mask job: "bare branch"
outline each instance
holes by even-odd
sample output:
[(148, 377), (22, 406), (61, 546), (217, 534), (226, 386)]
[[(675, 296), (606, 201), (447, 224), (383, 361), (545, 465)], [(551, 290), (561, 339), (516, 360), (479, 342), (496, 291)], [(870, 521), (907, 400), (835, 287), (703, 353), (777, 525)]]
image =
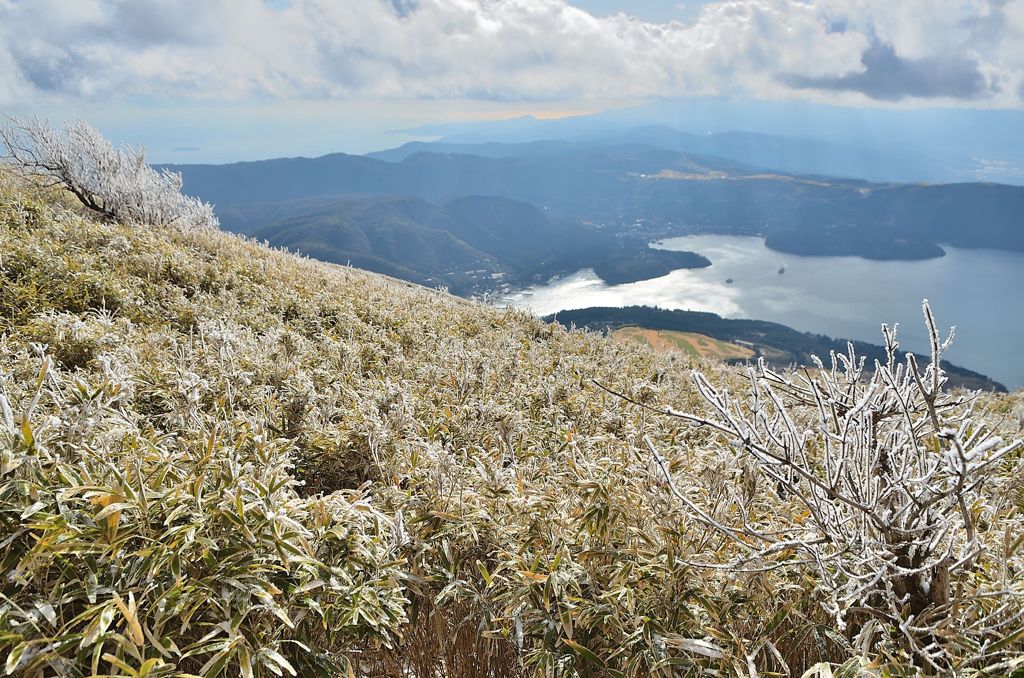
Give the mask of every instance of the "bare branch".
[(155, 225), (173, 225), (186, 229), (219, 226), (211, 205), (181, 193), (182, 180), (179, 174), (167, 171), (158, 172), (147, 163), (143, 149), (125, 145), (117, 149), (96, 130), (81, 120), (70, 121), (59, 131), (36, 117), (8, 117), (5, 125), (0, 128), (0, 143), (6, 150), (6, 156), (27, 172), (64, 187), (85, 206), (117, 221)]
[[(718, 431), (732, 439), (738, 457), (746, 457), (797, 506), (771, 516), (784, 524), (767, 533), (753, 527), (748, 517), (757, 515), (758, 507), (735, 492), (737, 524), (727, 525), (679, 490), (666, 463), (649, 438), (644, 438), (670, 491), (700, 523), (733, 540), (747, 552), (743, 559), (724, 565), (701, 565), (747, 572), (774, 569), (781, 563), (813, 567), (821, 591), (841, 628), (858, 622), (862, 645), (898, 643), (878, 650), (887, 654), (902, 653), (927, 671), (949, 671), (955, 663), (945, 640), (968, 629), (952, 629), (949, 611), (963, 606), (964, 586), (984, 548), (978, 536), (974, 507), (985, 505), (986, 489), (1002, 460), (1022, 445), (1018, 440), (1007, 444), (973, 417), (971, 403), (941, 390), (946, 381), (941, 362), (954, 334), (942, 342), (927, 300), (922, 307), (933, 355), (924, 370), (910, 353), (900, 364), (895, 330), (883, 325), (887, 356), (868, 377), (851, 346), (846, 354), (832, 354), (830, 369), (817, 359), (818, 372), (785, 377), (767, 369), (762, 362), (750, 372), (750, 400), (747, 409), (699, 372), (693, 373), (696, 390), (712, 409), (714, 418), (642, 405), (654, 411)], [(865, 621), (869, 617), (891, 626), (890, 633), (877, 635)], [(1003, 621), (996, 614), (978, 636), (983, 637)]]

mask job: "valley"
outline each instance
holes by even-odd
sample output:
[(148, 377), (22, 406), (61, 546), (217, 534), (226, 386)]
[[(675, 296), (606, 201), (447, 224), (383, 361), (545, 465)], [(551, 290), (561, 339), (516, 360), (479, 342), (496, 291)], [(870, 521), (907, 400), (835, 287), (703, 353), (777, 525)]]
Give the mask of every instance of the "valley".
[(444, 287), (461, 296), (502, 292), (546, 281), (556, 275), (582, 268), (592, 269), (609, 284), (625, 284), (659, 277), (677, 269), (707, 267), (711, 262), (696, 253), (651, 248), (643, 238), (630, 237), (551, 217), (545, 210), (514, 199), (482, 196), (451, 197), (435, 204), (418, 197), (349, 195), (288, 201), (280, 203), (258, 203), (230, 206), (218, 210), (224, 228), (329, 262), (355, 266), (430, 287)]

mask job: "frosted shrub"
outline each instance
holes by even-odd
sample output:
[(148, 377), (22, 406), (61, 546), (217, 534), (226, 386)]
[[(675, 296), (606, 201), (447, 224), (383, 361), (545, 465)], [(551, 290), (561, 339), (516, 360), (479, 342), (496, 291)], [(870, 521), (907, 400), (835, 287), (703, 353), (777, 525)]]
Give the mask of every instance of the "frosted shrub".
[[(988, 428), (966, 398), (941, 390), (946, 379), (940, 361), (953, 336), (941, 343), (927, 301), (923, 308), (931, 341), (931, 362), (922, 370), (912, 353), (900, 362), (894, 332), (883, 326), (889, 359), (869, 373), (855, 355), (833, 355), (830, 367), (817, 360), (816, 371), (781, 376), (760, 364), (750, 371), (750, 400), (744, 405), (695, 371), (695, 384), (714, 414), (709, 417), (668, 410), (671, 415), (715, 430), (731, 441), (740, 467), (751, 462), (772, 491), (755, 496), (736, 487), (731, 498), (735, 519), (717, 518), (675, 487), (663, 458), (649, 439), (648, 444), (674, 495), (705, 525), (730, 538), (746, 554), (726, 567), (734, 572), (766, 571), (795, 563), (812, 568), (826, 607), (860, 650), (898, 664), (912, 662), (928, 672), (997, 667), (1009, 659), (1000, 653), (1022, 623), (1019, 586), (983, 570), (979, 560), (987, 545), (983, 532), (997, 520), (1012, 518), (1013, 508), (1000, 500), (997, 471), (1021, 441), (1007, 443)], [(1000, 532), (996, 538), (1004, 572), (1014, 557)], [(763, 498), (779, 496), (784, 505)]]
[(39, 176), (70, 191), (86, 206), (109, 217), (123, 222), (156, 225), (172, 224), (180, 228), (217, 227), (219, 223), (210, 204), (181, 193), (182, 181), (180, 174), (166, 170), (158, 172), (146, 162), (144, 150), (127, 145), (116, 148), (95, 129), (80, 119), (66, 123), (62, 130), (55, 129), (36, 117), (10, 117), (0, 131), (0, 141), (6, 149), (8, 158), (28, 173)]

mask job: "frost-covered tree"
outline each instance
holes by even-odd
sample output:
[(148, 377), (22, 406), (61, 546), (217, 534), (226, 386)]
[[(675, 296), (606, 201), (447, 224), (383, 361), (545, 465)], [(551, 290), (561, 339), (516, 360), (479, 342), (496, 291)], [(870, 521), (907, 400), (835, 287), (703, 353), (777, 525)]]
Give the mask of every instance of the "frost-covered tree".
[(985, 547), (984, 527), (1014, 507), (1000, 506), (997, 470), (1022, 443), (997, 437), (972, 408), (970, 400), (942, 389), (946, 379), (940, 361), (952, 338), (941, 341), (927, 300), (924, 312), (931, 342), (931, 361), (922, 368), (913, 354), (900, 361), (895, 331), (883, 326), (888, 358), (868, 372), (850, 347), (848, 355), (833, 355), (830, 366), (816, 359), (816, 369), (788, 376), (773, 372), (762, 362), (750, 371), (749, 397), (737, 399), (695, 371), (697, 391), (716, 414), (711, 417), (670, 410), (666, 413), (718, 432), (732, 444), (737, 467), (752, 467), (782, 503), (765, 502), (765, 495), (735, 487), (729, 502), (732, 518), (704, 507), (674, 484), (667, 462), (648, 438), (648, 445), (672, 494), (685, 505), (697, 521), (729, 538), (745, 555), (725, 568), (738, 572), (764, 571), (799, 564), (813, 570), (826, 607), (862, 650), (898, 662), (910, 660), (927, 672), (946, 672), (999, 665), (1006, 638), (1024, 625), (1019, 607), (1006, 602), (1024, 592), (977, 569)]
[(86, 206), (115, 220), (153, 225), (173, 225), (183, 229), (219, 226), (211, 204), (181, 193), (182, 181), (180, 174), (166, 170), (158, 172), (146, 162), (144, 149), (126, 145), (116, 148), (95, 129), (80, 119), (76, 119), (57, 129), (35, 116), (9, 117), (0, 130), (0, 142), (6, 149), (6, 157), (29, 174), (41, 177), (51, 185), (59, 185), (70, 191)]

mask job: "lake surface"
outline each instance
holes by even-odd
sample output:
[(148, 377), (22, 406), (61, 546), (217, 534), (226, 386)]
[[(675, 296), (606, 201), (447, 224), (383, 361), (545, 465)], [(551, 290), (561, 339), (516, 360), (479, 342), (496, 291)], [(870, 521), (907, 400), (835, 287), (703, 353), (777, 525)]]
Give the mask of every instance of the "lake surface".
[(899, 322), (902, 348), (926, 355), (928, 346), (921, 310), (922, 299), (928, 298), (941, 330), (957, 324), (957, 337), (946, 357), (954, 363), (985, 374), (1014, 389), (1024, 387), (1024, 360), (1021, 352), (1024, 341), (1024, 254), (992, 250), (971, 250), (946, 247), (946, 257), (922, 261), (872, 261), (856, 257), (802, 257), (768, 250), (762, 238), (704, 235), (667, 239), (652, 246), (698, 252), (713, 261), (709, 268), (675, 271), (662, 278), (610, 287), (588, 269), (506, 296), (501, 302), (545, 315), (561, 310), (601, 306), (649, 305), (662, 308), (709, 311), (730, 318), (748, 318), (778, 322), (800, 330), (882, 344), (880, 324)]

